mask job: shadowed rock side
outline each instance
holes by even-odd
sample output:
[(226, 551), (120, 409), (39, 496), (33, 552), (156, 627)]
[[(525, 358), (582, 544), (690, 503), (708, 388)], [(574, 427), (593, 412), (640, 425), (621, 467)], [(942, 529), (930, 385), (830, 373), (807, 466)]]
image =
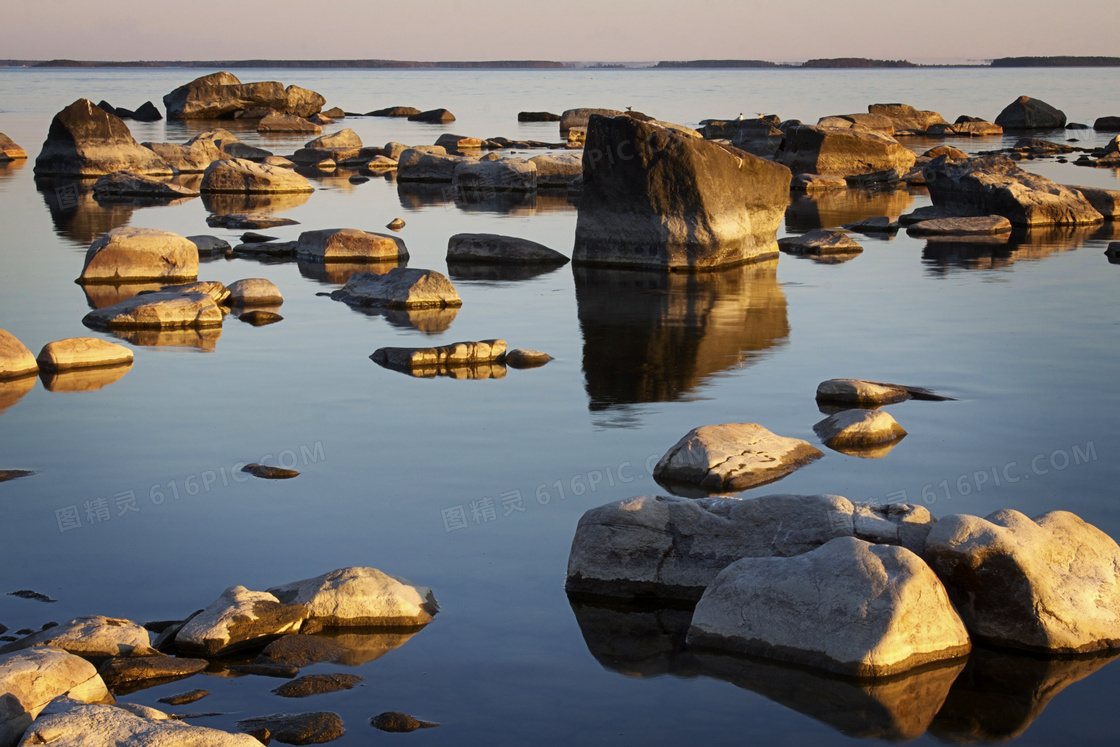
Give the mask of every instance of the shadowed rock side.
[(657, 125), (627, 117), (591, 116), (583, 160), (583, 189), (577, 222), (573, 264), (689, 271), (708, 270), (771, 258), (777, 254), (776, 237), (788, 199), (791, 175), (787, 168), (731, 147), (691, 137)]
[(773, 348), (785, 344), (790, 332), (786, 298), (776, 279), (777, 260), (704, 275), (691, 275), (619, 270), (606, 271), (574, 267), (577, 308), (583, 340), (583, 367), (590, 410), (597, 411), (641, 403), (675, 401), (697, 389), (714, 373), (751, 364)]
[(170, 176), (172, 172), (170, 165), (157, 155), (134, 140), (126, 124), (119, 118), (83, 98), (76, 101), (55, 115), (42, 148), (35, 162), (35, 175), (40, 176), (66, 176), (87, 178), (100, 176), (120, 170), (141, 174)]

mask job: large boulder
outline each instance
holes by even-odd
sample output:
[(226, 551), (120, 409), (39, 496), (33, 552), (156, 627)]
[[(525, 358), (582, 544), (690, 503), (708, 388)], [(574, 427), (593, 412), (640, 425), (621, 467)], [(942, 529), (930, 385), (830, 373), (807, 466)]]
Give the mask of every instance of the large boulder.
[(82, 658), (56, 648), (45, 647), (0, 655), (0, 710), (0, 747), (14, 747), (42, 710), (55, 698), (66, 695), (75, 700), (90, 703), (113, 702), (113, 698), (93, 665)]
[(395, 267), (384, 274), (368, 273), (354, 273), (342, 288), (333, 292), (330, 297), (356, 307), (382, 306), (391, 308), (414, 309), (460, 307), (462, 302), (455, 289), (445, 275), (436, 271), (413, 268)]
[(573, 263), (665, 270), (707, 270), (770, 258), (777, 255), (776, 232), (782, 222), (792, 176), (787, 168), (728, 146), (690, 137), (634, 118), (592, 116), (583, 158), (583, 193), (579, 207)]
[(455, 116), (448, 110), (444, 108), (439, 108), (425, 111), (407, 116), (408, 121), (436, 124), (443, 124), (452, 122), (456, 120)]
[(243, 84), (233, 74), (220, 72), (199, 78), (174, 90), (163, 97), (168, 119), (212, 119), (232, 116), (236, 111), (257, 108), (268, 108), (283, 112), (288, 109), (288, 95), (282, 84), (275, 82), (263, 82)]
[(220, 327), (224, 319), (223, 311), (210, 294), (203, 292), (190, 292), (160, 291), (138, 295), (112, 305), (93, 310), (83, 318), (83, 324), (95, 329), (125, 330), (130, 329), (170, 329)]
[(612, 109), (592, 108), (578, 108), (567, 110), (561, 114), (559, 128), (561, 136), (566, 136), (568, 132), (574, 128), (582, 128), (587, 127), (593, 114), (604, 117), (616, 117), (624, 115), (624, 112)]
[(0, 162), (25, 159), (27, 158), (26, 151), (4, 134), (0, 132)]
[(0, 328), (0, 381), (15, 379), (37, 374), (39, 369), (35, 357), (28, 348), (13, 335)]
[(124, 226), (111, 230), (92, 243), (86, 254), (85, 262), (78, 283), (114, 283), (150, 280), (171, 282), (197, 279), (199, 265), (197, 248), (193, 242), (179, 235), (161, 230)]
[(469, 190), (483, 194), (511, 192), (529, 192), (537, 189), (537, 169), (535, 164), (528, 160), (512, 158), (503, 158), (494, 161), (472, 160), (465, 161), (457, 165), (453, 173), (452, 185), (462, 190)]
[(242, 732), (256, 734), (265, 733), (270, 738), (287, 744), (298, 745), (318, 744), (332, 741), (341, 737), (345, 732), (344, 724), (340, 716), (332, 712), (280, 713), (240, 720), (236, 724)]
[(1070, 189), (1080, 193), (1106, 220), (1120, 220), (1120, 190), (1114, 190), (1081, 186), (1065, 185)]
[(283, 303), (283, 297), (277, 286), (267, 279), (259, 278), (250, 278), (236, 281), (228, 286), (229, 295), (228, 301), (231, 305), (240, 307), (263, 306), (277, 306)]
[(789, 127), (784, 143), (776, 158), (797, 174), (805, 173), (835, 175), (847, 177), (881, 175), (888, 179), (891, 173), (904, 176), (916, 163), (916, 154), (889, 135), (857, 127), (843, 128), (803, 126)]
[(204, 193), (247, 193), (252, 194), (309, 193), (314, 191), (313, 185), (304, 177), (289, 169), (260, 163), (244, 159), (224, 159), (210, 163), (205, 172), (199, 190)]
[(546, 246), (526, 239), (492, 234), (460, 233), (449, 238), (446, 259), (448, 263), (513, 264), (562, 265), (569, 261), (566, 256)]
[(1006, 107), (995, 120), (995, 124), (1006, 130), (1061, 129), (1065, 127), (1067, 121), (1065, 113), (1043, 101), (1025, 96), (1021, 96)]
[(211, 728), (189, 724), (155, 709), (133, 705), (119, 706), (82, 704), (71, 699), (59, 699), (45, 709), (29, 730), (22, 744), (35, 745), (50, 744), (54, 747), (116, 747), (122, 745), (136, 747), (260, 747), (261, 742), (247, 734), (235, 734)]
[(1111, 537), (1068, 511), (1053, 511), (1031, 519), (1017, 511), (1004, 509), (982, 518), (966, 515), (944, 517), (927, 538), (924, 557), (943, 580), (970, 632), (977, 638), (995, 644), (1051, 654), (1077, 654), (1120, 648), (1120, 548)]
[(461, 164), (477, 160), (466, 156), (455, 156), (447, 155), (445, 149), (440, 146), (430, 146), (423, 148), (408, 148), (399, 155), (397, 166), (397, 180), (401, 182), (453, 182), (456, 168)]
[(1094, 123), (1093, 129), (1097, 131), (1110, 132), (1120, 132), (1120, 116), (1105, 116), (1097, 119)]
[(924, 134), (931, 126), (948, 124), (939, 113), (932, 111), (920, 110), (905, 104), (873, 104), (868, 106), (868, 113), (888, 118), (892, 123), (895, 136)]
[(145, 175), (172, 175), (172, 167), (153, 151), (140, 145), (132, 136), (127, 126), (121, 119), (83, 98), (76, 101), (55, 115), (40, 153), (36, 159), (34, 171), (37, 176), (96, 177), (122, 170)]
[(1101, 222), (1104, 218), (1079, 192), (1057, 184), (1043, 176), (1025, 171), (1005, 156), (989, 156), (954, 162), (943, 155), (927, 164), (923, 170), (933, 204), (948, 213), (961, 216), (1002, 215), (1015, 225), (1081, 225)]
[(329, 627), (410, 627), (428, 624), (438, 611), (438, 605), (430, 589), (372, 568), (347, 567), (315, 577), (268, 589), (282, 603), (303, 606), (307, 615), (306, 629)]
[(893, 137), (895, 133), (893, 122), (890, 118), (882, 115), (870, 113), (852, 113), (854, 114), (834, 115), (828, 116), (819, 120), (817, 126), (835, 128), (848, 129), (857, 127), (880, 132)]
[(327, 100), (322, 95), (314, 91), (290, 84), (285, 90), (286, 98), (286, 112), (305, 119), (321, 112)]
[(174, 638), (175, 648), (184, 653), (212, 657), (262, 645), (275, 637), (299, 630), (309, 611), (300, 605), (282, 603), (271, 593), (251, 591), (242, 586), (234, 586), (225, 590), (217, 600), (185, 623)]
[(834, 539), (817, 549), (791, 558), (743, 558), (724, 569), (709, 586), (696, 606), (687, 640), (690, 645), (782, 660), (850, 676), (867, 677), (894, 675), (928, 663), (961, 657), (971, 650), (969, 635), (936, 574), (913, 552), (901, 547), (873, 544), (851, 537)]
[(606, 504), (586, 511), (579, 521), (568, 560), (566, 591), (627, 599), (645, 597), (695, 600), (724, 568), (743, 557), (787, 557), (809, 552), (838, 537), (856, 537), (872, 542), (900, 545), (919, 553), (935, 520), (924, 507), (905, 504), (877, 505), (850, 501), (842, 496), (777, 494), (750, 499), (644, 496)]
[(654, 469), (654, 477), (663, 482), (698, 486), (710, 492), (737, 492), (775, 481), (824, 455), (806, 441), (776, 435), (760, 425), (751, 422), (696, 427), (683, 437), (660, 459)]
[(382, 261), (404, 261), (410, 258), (403, 240), (399, 237), (353, 229), (322, 229), (301, 233), (296, 244), (296, 254), (298, 258), (317, 262), (351, 260)]
[(87, 659), (98, 660), (116, 656), (149, 656), (158, 653), (151, 647), (148, 631), (141, 626), (128, 620), (109, 618), (102, 616), (88, 616), (77, 618), (68, 622), (28, 636), (0, 648), (0, 654), (38, 647), (50, 646)]

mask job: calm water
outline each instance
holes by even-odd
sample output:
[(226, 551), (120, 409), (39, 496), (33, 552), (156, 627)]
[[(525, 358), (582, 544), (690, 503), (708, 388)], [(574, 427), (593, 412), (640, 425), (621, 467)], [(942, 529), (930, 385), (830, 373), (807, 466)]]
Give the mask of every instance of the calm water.
[[(850, 376), (928, 386), (957, 398), (948, 403), (906, 402), (890, 409), (910, 435), (881, 460), (831, 453), (764, 492), (838, 493), (854, 499), (923, 501), (934, 513), (1071, 510), (1120, 538), (1116, 369), (1120, 366), (1119, 272), (1102, 254), (1120, 226), (1077, 232), (1038, 231), (1009, 246), (860, 238), (864, 254), (841, 265), (790, 258), (701, 280), (560, 269), (524, 279), (451, 274), (465, 305), (455, 314), (371, 317), (316, 294), (337, 288), (354, 269), (222, 259), (203, 264), (200, 279), (270, 278), (284, 292), (283, 323), (257, 329), (229, 317), (219, 335), (132, 340), (136, 363), (124, 377), (95, 391), (48, 391), (44, 384), (0, 385), (0, 468), (34, 469), (37, 475), (0, 485), (0, 591), (31, 588), (59, 599), (50, 605), (0, 595), (0, 621), (13, 629), (92, 613), (146, 620), (183, 617), (234, 584), (262, 588), (348, 565), (370, 565), (432, 587), (444, 610), (432, 625), (382, 657), (356, 664), (365, 687), (298, 702), (277, 699), (273, 679), (200, 677), (127, 696), (148, 706), (167, 695), (202, 686), (215, 694), (191, 708), (227, 714), (198, 722), (229, 728), (238, 718), (287, 710), (336, 710), (350, 731), (338, 744), (364, 744), (379, 737), (366, 719), (388, 709), (443, 723), (407, 738), (420, 744), (839, 743), (860, 739), (964, 740), (977, 727), (1027, 743), (1111, 743), (1119, 726), (1120, 664), (1047, 664), (988, 653), (957, 678), (931, 733), (920, 736), (957, 672), (938, 670), (882, 689), (877, 707), (860, 688), (807, 673), (684, 652), (673, 635), (681, 613), (611, 610), (570, 604), (562, 589), (568, 550), (579, 515), (602, 503), (658, 491), (646, 467), (693, 426), (748, 420), (814, 442), (815, 388), (821, 379)], [(884, 100), (991, 119), (1021, 92), (1044, 99), (1081, 122), (1120, 112), (1120, 70), (1042, 70), (663, 72), (390, 72), (238, 70), (241, 80), (279, 80), (320, 90), (332, 105), (359, 112), (396, 104), (450, 108), (460, 119), (448, 128), (369, 118), (345, 120), (367, 142), (432, 143), (441, 132), (557, 140), (555, 124), (518, 125), (517, 111), (627, 105), (681, 123), (766, 111), (810, 121)], [(0, 169), (0, 324), (36, 352), (48, 341), (91, 333), (80, 322), (93, 302), (75, 282), (88, 244), (107, 229), (124, 224), (231, 238), (241, 232), (207, 229), (203, 199), (168, 207), (101, 207), (89, 197), (65, 211), (50, 186), (37, 191), (30, 162)], [(413, 266), (445, 271), (446, 242), (454, 232), (488, 231), (530, 238), (570, 254), (577, 213), (564, 197), (539, 196), (511, 206), (458, 205), (378, 179), (355, 187), (342, 175), (321, 178), (311, 198), (272, 206), (301, 225), (267, 231), (286, 240), (312, 228), (353, 227), (376, 231), (399, 215)], [(35, 156), (54, 113), (80, 96), (133, 108), (194, 77), (194, 71), (0, 71), (0, 128)], [(490, 381), (421, 380), (382, 369), (367, 358), (377, 347), (491, 338), (552, 353), (551, 365)], [(930, 203), (921, 190), (795, 200), (783, 234), (905, 211)], [(231, 466), (268, 456), (295, 463), (302, 476), (285, 482), (233, 479)], [(1115, 172), (1039, 162), (1030, 167), (1061, 182), (1120, 187)], [(202, 125), (129, 123), (137, 139), (184, 141)], [(287, 155), (305, 138), (261, 138), (249, 131), (242, 139)], [(90, 524), (84, 504), (105, 498), (111, 518)], [(82, 526), (61, 531), (57, 511), (76, 506)], [(955, 144), (974, 151), (1004, 145), (998, 139)], [(461, 510), (467, 526), (449, 532), (446, 519)], [(1081, 130), (1083, 145), (1105, 139)]]

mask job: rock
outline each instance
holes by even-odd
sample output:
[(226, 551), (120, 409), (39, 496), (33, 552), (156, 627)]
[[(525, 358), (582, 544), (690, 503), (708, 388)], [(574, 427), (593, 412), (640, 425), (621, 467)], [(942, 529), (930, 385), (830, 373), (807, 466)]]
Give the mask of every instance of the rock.
[(408, 121), (438, 124), (442, 124), (455, 121), (455, 117), (451, 112), (446, 109), (440, 108), (412, 114), (407, 117)]
[(406, 225), (405, 221), (399, 218), (395, 218), (385, 227), (391, 230), (400, 231)]
[(903, 546), (919, 552), (935, 520), (924, 507), (906, 504), (883, 505), (853, 502), (836, 495), (778, 495), (746, 499), (646, 496), (610, 503), (587, 511), (579, 521), (569, 557), (566, 586), (567, 592), (628, 599), (643, 597), (695, 600), (725, 567), (744, 557), (787, 557), (809, 552), (838, 537), (856, 537), (872, 542)]
[(877, 131), (893, 137), (895, 133), (893, 121), (889, 117), (871, 113), (855, 113), (851, 114), (828, 116), (819, 120), (817, 126), (822, 127), (848, 129), (859, 127), (864, 129)]
[(1006, 130), (1051, 129), (1061, 129), (1065, 127), (1067, 119), (1063, 112), (1040, 100), (1025, 96), (1021, 96), (1006, 107), (995, 120), (995, 124)]
[[(212, 118), (219, 115), (201, 111), (200, 101), (204, 101), (206, 97), (213, 95), (211, 89), (223, 86), (240, 85), (239, 79), (232, 74), (223, 71), (198, 78), (191, 82), (177, 88), (163, 97), (163, 102), (167, 111), (169, 119), (192, 118)], [(234, 106), (230, 111), (244, 107)], [(196, 112), (201, 116), (193, 117)], [(185, 112), (189, 116), (183, 116)]]
[(277, 306), (283, 303), (283, 298), (279, 290), (271, 281), (261, 278), (252, 278), (237, 281), (228, 286), (230, 305), (242, 307), (259, 306)]
[(368, 112), (365, 116), (389, 117), (398, 118), (407, 118), (421, 114), (420, 110), (413, 107), (403, 106), (393, 106)]
[(749, 154), (705, 140), (694, 139), (629, 117), (593, 117), (591, 123), (584, 158), (583, 192), (579, 205), (573, 263), (667, 270), (706, 270), (765, 259), (776, 255), (776, 230), (781, 224), (788, 199), (790, 174), (786, 168)]
[(866, 219), (851, 223), (846, 224), (842, 227), (847, 230), (865, 234), (869, 234), (896, 233), (900, 228), (900, 223), (897, 221), (893, 221), (888, 217), (880, 216)]
[(331, 712), (310, 712), (298, 714), (275, 714), (237, 721), (237, 727), (244, 732), (250, 732), (266, 728), (274, 740), (287, 744), (302, 745), (324, 743), (337, 739), (345, 733), (342, 719), (336, 714)]
[(254, 147), (240, 142), (232, 142), (223, 145), (223, 151), (228, 158), (242, 159), (262, 163), (274, 155), (268, 150)]
[(172, 200), (199, 196), (198, 192), (153, 178), (135, 174), (125, 171), (118, 171), (98, 178), (93, 187), (94, 198), (100, 200), (139, 197), (154, 200)]
[(817, 229), (798, 236), (784, 238), (779, 240), (778, 245), (781, 250), (793, 254), (825, 255), (838, 254), (857, 254), (863, 251), (862, 246), (848, 235), (842, 232), (823, 229)]
[(793, 177), (791, 184), (791, 190), (803, 191), (810, 194), (820, 192), (847, 189), (849, 185), (843, 176), (804, 173)]
[(346, 648), (330, 639), (317, 636), (301, 635), (287, 635), (274, 641), (264, 648), (258, 659), (278, 662), (297, 667), (303, 667), (318, 663), (335, 661), (343, 657), (347, 652)]
[(217, 281), (197, 281), (190, 283), (175, 285), (165, 285), (157, 291), (142, 290), (136, 295), (146, 295), (154, 292), (183, 294), (192, 293), (204, 293), (210, 296), (216, 304), (225, 304), (229, 296), (229, 290), (221, 283)]
[(207, 223), (210, 227), (236, 229), (265, 229), (290, 225), (298, 225), (299, 222), (289, 218), (267, 215), (255, 215), (239, 213), (231, 214), (215, 214), (207, 217)]
[(519, 348), (510, 350), (506, 353), (504, 361), (507, 366), (517, 369), (530, 369), (542, 366), (554, 359), (551, 355), (540, 351), (524, 349)]
[(242, 193), (259, 194), (286, 193), (306, 193), (313, 192), (314, 188), (306, 178), (288, 169), (256, 163), (245, 159), (223, 159), (213, 163), (205, 170), (200, 189), (204, 193)]
[(453, 181), (456, 169), (460, 164), (474, 161), (476, 159), (460, 156), (451, 156), (435, 152), (429, 152), (416, 148), (411, 148), (402, 152), (397, 162), (397, 179), (401, 182), (449, 182)]
[(687, 640), (690, 647), (705, 647), (782, 660), (850, 676), (873, 677), (897, 674), (927, 663), (961, 657), (972, 649), (967, 632), (936, 575), (918, 556), (906, 548), (871, 544), (853, 537), (837, 538), (817, 549), (792, 558), (743, 558), (724, 569), (710, 585), (696, 607)]
[(361, 676), (350, 674), (315, 674), (298, 678), (271, 691), (281, 697), (292, 698), (301, 698), (315, 695), (352, 689), (365, 679)]
[(129, 684), (154, 680), (165, 680), (181, 678), (200, 672), (208, 666), (208, 662), (203, 659), (154, 655), (116, 657), (108, 659), (101, 664), (99, 674), (109, 686), (117, 690)]
[(159, 157), (168, 163), (172, 170), (179, 173), (202, 173), (210, 163), (228, 156), (211, 140), (202, 140), (188, 144), (146, 142), (142, 143), (143, 147), (150, 149)]
[(319, 137), (306, 143), (304, 147), (311, 149), (320, 149), (334, 151), (338, 151), (363, 148), (363, 143), (361, 139), (353, 129), (347, 128), (337, 132)]
[(299, 476), (299, 472), (294, 470), (255, 463), (244, 464), (240, 471), (262, 479), (289, 479)]
[(319, 627), (408, 627), (426, 625), (438, 611), (438, 605), (430, 589), (416, 585), (404, 579), (386, 574), (374, 568), (350, 567), (333, 571), (316, 577), (271, 588), (269, 592), (285, 603), (303, 608), (309, 623)]
[(238, 318), (241, 321), (246, 322), (254, 326), (263, 326), (283, 321), (283, 317), (277, 313), (265, 310), (255, 310), (242, 313)]
[(384, 712), (370, 719), (371, 725), (380, 730), (388, 732), (410, 732), (418, 729), (439, 726), (437, 722), (424, 721), (400, 712)]
[(584, 128), (589, 125), (590, 119), (593, 115), (605, 117), (617, 117), (622, 116), (626, 113), (617, 110), (592, 108), (568, 109), (561, 115), (559, 129), (562, 137), (575, 128)]
[(185, 624), (175, 638), (175, 646), (184, 653), (208, 656), (220, 656), (241, 649), (262, 645), (271, 638), (298, 630), (308, 613), (303, 606), (282, 603), (270, 593), (250, 591), (242, 586), (234, 586), (227, 589), (215, 602)]
[(301, 117), (292, 114), (270, 113), (259, 121), (257, 131), (261, 133), (309, 133), (318, 134), (322, 132), (321, 127)]
[(935, 125), (930, 127), (926, 134), (933, 136), (941, 136), (988, 137), (1003, 135), (1003, 127), (979, 118), (962, 115), (957, 119), (953, 125)]
[(47, 371), (58, 371), (91, 367), (124, 365), (131, 364), (134, 356), (131, 350), (123, 346), (97, 338), (81, 337), (56, 341), (45, 345), (38, 356), (37, 361), (41, 369)]
[[(34, 475), (36, 472), (29, 470), (0, 470), (0, 482), (4, 482), (29, 476)], [(18, 640), (13, 636), (3, 636), (0, 640), (9, 641), (13, 641)], [(34, 379), (27, 379), (30, 385), (34, 384)], [(0, 633), (6, 632), (8, 628), (3, 628)], [(6, 408), (0, 407), (0, 411)], [(0, 405), (4, 405), (1, 400)]]
[(78, 283), (88, 283), (157, 280), (161, 281), (194, 280), (198, 273), (198, 253), (195, 244), (182, 236), (161, 230), (123, 226), (111, 230), (92, 243), (86, 254), (84, 266)]
[(868, 106), (869, 113), (885, 117), (890, 120), (893, 126), (895, 135), (924, 134), (932, 125), (944, 125), (948, 124), (938, 112), (919, 110), (904, 104), (873, 104)]
[(84, 705), (68, 699), (61, 699), (48, 706), (28, 731), (23, 744), (28, 745), (50, 744), (56, 747), (113, 747), (121, 745), (140, 747), (163, 747), (172, 745), (218, 747), (260, 747), (260, 742), (246, 734), (233, 734), (215, 729), (191, 725), (156, 710), (127, 703), (119, 707), (103, 705)]
[(147, 122), (159, 121), (163, 119), (162, 115), (151, 100), (147, 101), (134, 111), (132, 118), (138, 121)]
[(820, 402), (864, 406), (889, 404), (913, 398), (921, 400), (942, 401), (951, 399), (924, 388), (852, 379), (830, 379), (819, 384), (816, 393), (816, 400)]
[(0, 328), (0, 381), (15, 379), (37, 374), (39, 370), (38, 363), (30, 351), (14, 336)]
[(518, 122), (558, 122), (562, 119), (560, 115), (543, 111), (523, 111), (518, 113), (517, 118)]
[(279, 678), (292, 679), (299, 675), (299, 668), (283, 663), (265, 660), (259, 660), (249, 664), (229, 666), (230, 671), (241, 674)]
[(957, 236), (978, 235), (987, 235), (1009, 233), (1012, 229), (1011, 223), (1007, 218), (997, 215), (965, 218), (946, 218), (922, 221), (914, 224), (908, 228), (907, 233), (914, 236), (928, 236), (951, 235)]
[(327, 229), (302, 232), (296, 245), (296, 255), (301, 259), (319, 262), (349, 260), (404, 262), (410, 257), (403, 240), (394, 236), (348, 228), (346, 229)]
[(690, 431), (661, 458), (654, 470), (654, 477), (660, 481), (699, 486), (711, 492), (737, 492), (775, 481), (824, 455), (807, 442), (792, 438), (777, 436), (758, 424), (747, 423), (701, 426)]
[(972, 636), (998, 645), (1051, 654), (1078, 654), (1120, 648), (1120, 549), (1111, 537), (1068, 511), (1053, 511), (1031, 519), (1018, 511), (1004, 509), (982, 518), (965, 515), (945, 516), (927, 539), (924, 557), (943, 580)]
[(296, 258), (296, 241), (283, 242), (275, 241), (273, 242), (239, 244), (233, 248), (232, 255), (237, 257)]
[(196, 235), (186, 237), (187, 240), (195, 244), (199, 257), (217, 257), (224, 256), (230, 252), (231, 248), (230, 244), (226, 241), (217, 237), (208, 235)]
[(889, 135), (859, 128), (839, 128), (800, 126), (790, 128), (776, 160), (790, 168), (795, 174), (806, 173), (849, 177), (854, 176), (874, 176), (889, 180), (891, 172), (899, 177), (909, 171), (916, 161), (916, 154)]
[(398, 168), (398, 162), (391, 158), (384, 156), (376, 156), (365, 165), (365, 168), (370, 171), (381, 171)]
[(1120, 116), (1106, 116), (1098, 118), (1094, 123), (1093, 129), (1097, 131), (1112, 132), (1120, 132)]
[(439, 347), (421, 348), (387, 347), (378, 349), (369, 357), (382, 366), (406, 371), (427, 368), (447, 368), (459, 366), (470, 366), (475, 364), (501, 360), (506, 351), (506, 341), (493, 339), (476, 342), (459, 342)]
[[(8, 592), (8, 595), (24, 599), (47, 603), (53, 603), (58, 601), (46, 595), (29, 589), (24, 589), (11, 592)], [(33, 631), (29, 630), (17, 631), (21, 634), (29, 634)]]
[(575, 154), (548, 154), (534, 157), (528, 160), (535, 165), (537, 170), (537, 183), (539, 187), (565, 187), (574, 179), (582, 175), (582, 156)]
[(581, 148), (586, 141), (587, 137), (587, 126), (573, 127), (567, 131), (567, 147), (572, 148)]
[(454, 187), (463, 190), (468, 190), (485, 194), (513, 192), (530, 192), (537, 189), (536, 165), (525, 159), (503, 158), (490, 161), (470, 160), (459, 163), (454, 170), (452, 182)]
[(260, 162), (266, 165), (277, 166), (282, 168), (293, 169), (296, 165), (292, 160), (278, 156), (268, 156)]
[(0, 132), (0, 162), (25, 159), (27, 158), (26, 151), (4, 134)]
[(1099, 223), (1103, 218), (1080, 193), (1057, 184), (1042, 176), (1024, 171), (1004, 156), (989, 156), (954, 162), (943, 157), (934, 160), (923, 168), (933, 205), (958, 216), (1001, 215), (1015, 225), (1076, 225)]
[(435, 145), (443, 147), (448, 151), (455, 150), (477, 150), (482, 148), (484, 144), (483, 140), (450, 133), (444, 133), (437, 138)]
[(1105, 154), (1115, 154), (1120, 152), (1120, 134), (1107, 143), (1104, 148)]
[(761, 120), (752, 120), (741, 123), (731, 138), (731, 144), (740, 149), (758, 156), (767, 157), (774, 156), (779, 149), (784, 138), (784, 133), (779, 129)]
[(174, 706), (186, 705), (197, 701), (211, 694), (210, 691), (203, 689), (196, 689), (180, 694), (159, 698), (158, 702)]
[(355, 306), (382, 306), (412, 309), (458, 307), (462, 305), (462, 301), (446, 276), (436, 271), (413, 268), (394, 267), (384, 274), (366, 273), (354, 273), (342, 289), (331, 292), (331, 298)]
[(834, 414), (814, 425), (814, 430), (826, 445), (833, 449), (847, 453), (854, 452), (898, 441), (907, 434), (891, 415), (881, 410), (848, 409)]
[(568, 262), (568, 258), (556, 251), (537, 243), (524, 239), (493, 234), (472, 234), (465, 233), (453, 235), (449, 240), (446, 258), (449, 263), (520, 264), (529, 264), (562, 265)]
[(153, 151), (143, 147), (134, 140), (125, 123), (119, 118), (102, 110), (87, 99), (79, 99), (53, 117), (47, 137), (36, 160), (34, 170), (36, 176), (69, 176), (86, 178), (99, 176), (123, 170), (133, 173), (153, 176), (172, 175), (172, 167)]
[(42, 710), (54, 699), (63, 695), (82, 702), (114, 702), (93, 665), (81, 658), (55, 648), (43, 647), (0, 656), (0, 724), (0, 747), (14, 747)]
[(326, 100), (322, 95), (316, 92), (293, 85), (289, 85), (285, 90), (286, 98), (286, 111), (290, 114), (300, 117), (309, 117), (321, 112)]

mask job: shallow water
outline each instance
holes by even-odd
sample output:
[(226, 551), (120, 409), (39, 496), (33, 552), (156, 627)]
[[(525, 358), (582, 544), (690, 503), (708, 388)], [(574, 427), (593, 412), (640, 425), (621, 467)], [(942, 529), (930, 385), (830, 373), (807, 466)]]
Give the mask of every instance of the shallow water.
[[(935, 515), (1067, 509), (1120, 538), (1120, 510), (1116, 501), (1119, 394), (1112, 384), (1120, 359), (1117, 272), (1102, 253), (1120, 229), (1109, 224), (1087, 231), (1034, 231), (1010, 245), (860, 238), (864, 253), (840, 265), (790, 257), (706, 279), (560, 270), (524, 278), (450, 273), (464, 302), (456, 314), (368, 315), (323, 297), (359, 268), (219, 259), (202, 264), (201, 279), (270, 278), (284, 292), (283, 323), (256, 328), (229, 317), (220, 333), (131, 340), (136, 363), (117, 381), (0, 384), (0, 469), (33, 469), (37, 475), (0, 484), (0, 591), (31, 588), (60, 600), (52, 605), (0, 595), (0, 621), (13, 629), (94, 613), (144, 620), (182, 618), (234, 584), (263, 588), (349, 565), (369, 565), (431, 587), (444, 608), (433, 624), (406, 641), (369, 638), (352, 671), (367, 677), (364, 688), (300, 701), (278, 700), (270, 679), (201, 676), (127, 696), (141, 703), (201, 686), (215, 694), (188, 709), (228, 714), (198, 722), (229, 728), (239, 718), (286, 710), (335, 710), (350, 730), (338, 745), (369, 741), (368, 716), (395, 709), (443, 724), (408, 738), (423, 743), (711, 742), (840, 743), (854, 738), (959, 740), (967, 733), (1021, 737), (1022, 743), (1112, 743), (1120, 669), (1095, 662), (1049, 667), (976, 655), (937, 711), (954, 674), (939, 669), (873, 690), (771, 665), (683, 652), (675, 635), (681, 615), (571, 604), (562, 590), (567, 554), (578, 517), (591, 506), (662, 490), (649, 477), (649, 465), (689, 429), (702, 424), (747, 421), (814, 442), (817, 382), (847, 376), (928, 386), (957, 401), (905, 402), (889, 410), (910, 434), (881, 460), (834, 453), (749, 496), (776, 492), (837, 493), (850, 498), (924, 502)], [(430, 143), (442, 132), (557, 140), (556, 124), (518, 125), (516, 111), (627, 105), (683, 123), (762, 110), (808, 121), (885, 100), (991, 119), (1020, 92), (1046, 99), (1080, 122), (1119, 112), (1120, 70), (966, 70), (921, 71), (483, 72), (237, 71), (243, 81), (275, 79), (321, 90), (331, 104), (359, 112), (390, 105), (446, 106), (460, 118), (448, 128), (369, 118), (343, 120), (368, 142)], [(80, 321), (91, 306), (112, 302), (73, 284), (90, 241), (123, 224), (234, 238), (241, 231), (207, 229), (202, 198), (167, 207), (102, 207), (87, 197), (63, 209), (55, 184), (36, 189), (29, 163), (0, 168), (0, 324), (36, 352), (47, 341), (92, 333)], [(287, 240), (311, 228), (352, 227), (376, 231), (401, 216), (412, 266), (444, 271), (447, 237), (466, 230), (520, 235), (570, 254), (576, 213), (562, 194), (498, 206), (448, 203), (438, 191), (399, 190), (391, 180), (352, 185), (342, 176), (321, 178), (311, 198), (272, 206), (301, 225), (264, 231)], [(35, 156), (54, 113), (80, 96), (133, 107), (189, 80), (195, 71), (0, 70), (0, 128)], [(379, 367), (367, 358), (377, 347), (494, 338), (556, 356), (546, 367), (485, 381), (413, 378)], [(928, 205), (922, 190), (795, 200), (780, 235)], [(1117, 172), (1039, 161), (1024, 164), (1059, 181), (1120, 188)], [(304, 473), (289, 482), (247, 479), (232, 466), (269, 456)], [(208, 126), (129, 123), (137, 139), (181, 141)], [(305, 140), (244, 134), (245, 140), (285, 155)], [(103, 498), (110, 518), (90, 523), (85, 504)], [(952, 143), (975, 153), (1013, 139)], [(1078, 130), (1082, 146), (1102, 142), (1105, 136)], [(70, 506), (82, 526), (59, 524)]]

